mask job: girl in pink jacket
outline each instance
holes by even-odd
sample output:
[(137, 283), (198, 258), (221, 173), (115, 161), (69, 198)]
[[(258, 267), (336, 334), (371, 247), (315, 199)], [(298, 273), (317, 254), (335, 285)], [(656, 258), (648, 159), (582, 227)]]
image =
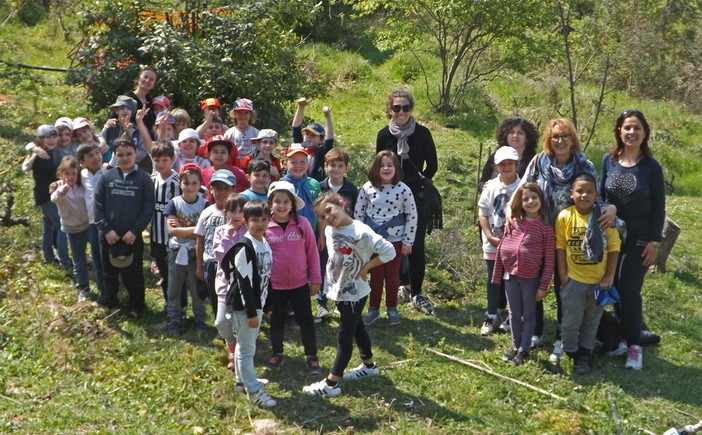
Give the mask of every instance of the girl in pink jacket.
[(271, 302), (270, 331), (272, 354), (265, 365), (265, 370), (275, 370), (283, 361), (283, 345), (285, 321), (290, 307), (299, 326), (304, 349), (310, 374), (321, 374), (321, 369), (318, 362), (315, 327), (311, 308), (310, 297), (318, 293), (321, 283), (320, 265), (314, 230), (307, 219), (298, 215), (296, 211), (304, 207), (302, 199), (296, 196), (294, 185), (286, 181), (271, 182), (268, 193), (268, 200), (271, 210), (271, 217), (266, 235), (267, 240), (272, 250), (273, 260), (271, 272), (271, 290), (269, 297)]

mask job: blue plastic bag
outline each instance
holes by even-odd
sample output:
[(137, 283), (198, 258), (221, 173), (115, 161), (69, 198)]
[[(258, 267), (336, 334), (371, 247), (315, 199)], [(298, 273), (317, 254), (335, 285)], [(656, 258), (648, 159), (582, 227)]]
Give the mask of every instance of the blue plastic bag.
[(616, 288), (613, 286), (606, 290), (601, 289), (599, 285), (596, 285), (594, 290), (595, 294), (595, 302), (597, 306), (612, 305), (618, 303), (620, 300), (620, 296)]

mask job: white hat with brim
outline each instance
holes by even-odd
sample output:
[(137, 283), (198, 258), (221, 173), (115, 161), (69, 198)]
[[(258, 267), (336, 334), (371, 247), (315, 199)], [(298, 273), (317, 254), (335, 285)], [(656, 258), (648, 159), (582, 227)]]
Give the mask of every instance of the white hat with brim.
[(188, 128), (183, 130), (179, 133), (178, 139), (175, 144), (179, 145), (184, 140), (189, 138), (193, 138), (198, 140), (199, 146), (203, 145), (205, 141), (200, 138), (198, 132), (191, 128)]
[(296, 210), (300, 210), (305, 207), (304, 201), (295, 194), (295, 188), (293, 184), (287, 181), (276, 181), (271, 183), (268, 190), (268, 198), (271, 198), (271, 195), (277, 191), (281, 191), (283, 190), (291, 192), (295, 200)]

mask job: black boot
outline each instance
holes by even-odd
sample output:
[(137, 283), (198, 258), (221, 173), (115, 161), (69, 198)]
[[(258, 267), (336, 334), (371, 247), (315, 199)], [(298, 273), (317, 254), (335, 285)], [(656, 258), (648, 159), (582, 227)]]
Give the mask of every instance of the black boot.
[(590, 357), (591, 351), (585, 348), (581, 347), (577, 353), (577, 354), (574, 366), (574, 372), (577, 374), (585, 374), (590, 373), (591, 369), (590, 368)]

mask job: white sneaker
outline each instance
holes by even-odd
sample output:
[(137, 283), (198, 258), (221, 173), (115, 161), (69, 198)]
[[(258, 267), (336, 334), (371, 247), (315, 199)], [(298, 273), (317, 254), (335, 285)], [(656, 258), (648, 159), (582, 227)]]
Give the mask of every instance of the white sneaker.
[(619, 356), (627, 354), (628, 348), (627, 344), (625, 340), (621, 340), (619, 343), (617, 348), (613, 350), (606, 353), (607, 356)]
[(531, 337), (531, 348), (535, 348), (543, 344), (543, 336), (539, 336), (535, 335)]
[(628, 357), (624, 367), (626, 368), (630, 368), (637, 371), (642, 370), (643, 366), (643, 359), (642, 348), (637, 345), (632, 345), (628, 347)]
[(563, 354), (563, 349), (562, 342), (561, 340), (557, 340), (554, 344), (554, 348), (550, 356), (549, 357), (549, 361), (553, 364), (558, 364)]
[(379, 369), (376, 363), (372, 368), (368, 368), (362, 363), (357, 367), (350, 370), (343, 374), (343, 380), (357, 380), (369, 377), (378, 376), (379, 374)]
[(404, 286), (399, 286), (398, 291), (398, 303), (405, 303), (409, 302), (411, 298), (410, 295), (410, 290)]
[(317, 308), (317, 317), (323, 319), (329, 316), (331, 316), (331, 312), (326, 307), (322, 305), (318, 305)]
[(308, 395), (317, 396), (330, 397), (337, 397), (343, 394), (340, 383), (333, 387), (327, 385), (325, 378), (320, 381), (303, 387), (303, 392)]
[[(234, 391), (237, 392), (242, 393), (240, 392), (245, 392), (245, 386), (243, 383), (237, 382), (235, 384)], [(263, 379), (257, 378), (257, 381), (263, 385), (265, 385), (270, 381), (267, 379)]]
[(500, 323), (497, 319), (497, 315), (486, 314), (483, 322), (480, 329), (480, 333), (482, 336), (486, 336), (490, 335), (495, 332)]
[(263, 408), (270, 408), (276, 406), (277, 402), (266, 393), (262, 387), (260, 390), (254, 393), (248, 394), (248, 399), (254, 404)]

